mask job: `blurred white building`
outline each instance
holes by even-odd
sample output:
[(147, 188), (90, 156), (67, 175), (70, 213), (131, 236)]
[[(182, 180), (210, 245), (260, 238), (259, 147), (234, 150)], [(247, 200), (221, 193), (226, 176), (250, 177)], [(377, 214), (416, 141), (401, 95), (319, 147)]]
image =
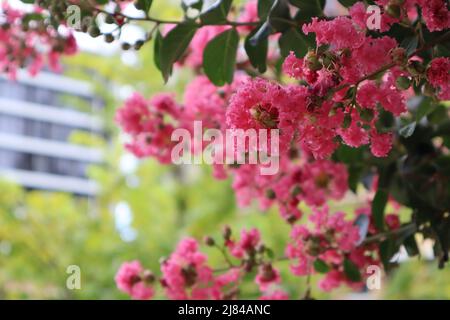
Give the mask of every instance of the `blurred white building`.
[[(11, 81), (0, 77), (0, 178), (6, 178), (14, 181), (28, 189), (34, 189), (67, 192), (83, 196), (95, 196), (98, 191), (98, 185), (86, 177), (86, 169), (89, 164), (101, 163), (103, 158), (102, 152), (96, 149), (78, 145), (68, 142), (69, 137), (74, 130), (101, 134), (103, 129), (101, 118), (95, 115), (101, 108), (101, 101), (96, 98), (89, 84), (60, 75), (44, 72), (33, 78), (24, 72), (19, 74), (17, 81)], [(85, 106), (85, 111), (80, 111), (81, 104)]]

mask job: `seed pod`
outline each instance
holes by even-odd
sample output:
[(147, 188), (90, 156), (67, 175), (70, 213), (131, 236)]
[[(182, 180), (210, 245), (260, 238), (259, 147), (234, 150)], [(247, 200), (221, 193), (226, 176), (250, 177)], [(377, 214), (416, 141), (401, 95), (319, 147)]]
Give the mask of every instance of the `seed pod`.
[(211, 247), (215, 245), (215, 242), (213, 238), (209, 236), (207, 236), (204, 238), (204, 242), (206, 245)]
[(88, 29), (88, 32), (90, 36), (94, 38), (98, 37), (101, 33), (100, 29), (95, 25), (91, 25)]

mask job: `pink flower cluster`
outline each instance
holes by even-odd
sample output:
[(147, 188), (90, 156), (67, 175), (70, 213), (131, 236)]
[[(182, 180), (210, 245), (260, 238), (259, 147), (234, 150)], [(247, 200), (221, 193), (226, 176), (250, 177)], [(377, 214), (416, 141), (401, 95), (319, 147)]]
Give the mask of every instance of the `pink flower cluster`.
[[(403, 21), (414, 21), (418, 18), (417, 6), (421, 8), (422, 17), (428, 30), (432, 32), (441, 31), (450, 27), (450, 12), (445, 0), (404, 0), (402, 4), (397, 4), (389, 0), (376, 0), (376, 4), (382, 8), (381, 25), (380, 31), (385, 32), (389, 30), (393, 24)], [(370, 15), (366, 11), (365, 5), (361, 2), (358, 2), (350, 8), (349, 12), (353, 19), (361, 29), (366, 29), (366, 23)]]
[(124, 106), (117, 111), (116, 116), (116, 120), (121, 126), (125, 132), (131, 136), (132, 140), (130, 143), (126, 144), (126, 148), (139, 157), (155, 157), (162, 163), (170, 163), (171, 159), (171, 152), (172, 148), (175, 144), (171, 140), (171, 135), (173, 131), (177, 126), (177, 122), (182, 108), (175, 102), (172, 95), (164, 94), (157, 95), (151, 99), (147, 100), (139, 94), (135, 92), (130, 98), (126, 100)]
[(258, 199), (261, 207), (265, 209), (276, 203), (279, 206), (282, 217), (291, 223), (301, 218), (302, 214), (297, 206), (303, 201), (310, 206), (322, 206), (330, 199), (339, 200), (343, 198), (348, 189), (348, 174), (345, 165), (336, 163), (329, 160), (306, 161), (302, 160), (299, 164), (293, 164), (287, 161), (282, 163), (280, 171), (277, 175), (271, 176), (262, 176), (257, 173), (255, 167), (250, 165), (243, 165), (234, 171), (234, 178), (233, 187), (237, 194), (238, 202), (241, 206), (246, 206), (254, 199)]
[(117, 287), (122, 291), (130, 295), (133, 299), (146, 300), (152, 298), (154, 294), (153, 288), (146, 282), (149, 280), (148, 273), (146, 273), (140, 262), (135, 260), (130, 262), (124, 262), (121, 266), (116, 275), (115, 279)]
[[(379, 231), (375, 226), (369, 205), (356, 210), (354, 219), (348, 219), (343, 212), (330, 213), (328, 207), (326, 206), (320, 209), (313, 209), (313, 213), (309, 217), (312, 227), (303, 224), (294, 226), (291, 233), (291, 242), (286, 249), (286, 255), (295, 263), (291, 265), (292, 273), (299, 276), (309, 275), (315, 273), (325, 273), (324, 277), (319, 281), (318, 286), (325, 291), (330, 291), (344, 284), (355, 289), (361, 289), (365, 282), (365, 271), (369, 265), (381, 265), (381, 256), (377, 245), (373, 243), (363, 243), (364, 238), (378, 233)], [(389, 231), (400, 227), (399, 214), (395, 212), (385, 215), (385, 223)], [(366, 216), (369, 222), (366, 235), (361, 235), (361, 227), (355, 224), (356, 218)], [(347, 264), (352, 265), (359, 274), (359, 278), (350, 278), (346, 269)], [(394, 208), (398, 205), (392, 202)]]
[(33, 13), (27, 13), (13, 8), (7, 2), (3, 2), (1, 6), (0, 13), (2, 16), (0, 19), (0, 73), (4, 73), (8, 74), (10, 78), (15, 79), (19, 68), (27, 68), (29, 73), (34, 76), (43, 68), (46, 62), (53, 71), (60, 71), (61, 67), (59, 61), (61, 55), (71, 55), (77, 52), (77, 45), (74, 36), (68, 29), (61, 25), (61, 30), (57, 30), (50, 26), (47, 26), (38, 19), (27, 22), (24, 18), (28, 15), (34, 14), (39, 16), (43, 13), (41, 9), (35, 6)]
[(439, 90), (438, 97), (443, 100), (450, 100), (450, 58), (440, 57), (441, 58), (436, 58), (432, 60), (428, 68), (427, 73), (427, 77), (431, 85)]
[[(195, 299), (193, 300), (210, 299), (218, 300), (235, 298), (238, 293), (237, 289), (244, 275), (251, 272), (255, 266), (259, 266), (255, 279), (255, 283), (262, 293), (261, 299), (288, 299), (287, 295), (279, 287), (281, 280), (280, 273), (269, 262), (259, 263), (263, 247), (258, 230), (254, 229), (247, 231), (243, 230), (239, 241), (230, 240), (231, 235), (227, 236), (224, 247), (232, 255), (241, 261), (240, 265), (230, 266), (228, 270), (217, 272), (207, 265), (207, 256), (199, 250), (198, 242), (191, 238), (183, 239), (169, 258), (164, 260), (161, 265), (161, 277), (159, 282), (165, 294), (169, 299), (178, 300)], [(154, 296), (155, 277), (149, 271), (145, 271), (137, 260), (132, 262), (126, 262), (121, 266), (116, 275), (116, 283), (119, 289), (135, 299), (148, 299)], [(150, 282), (147, 275), (151, 274)]]
[(360, 237), (358, 227), (354, 226), (352, 221), (346, 221), (344, 212), (339, 212), (332, 215), (329, 212), (327, 206), (322, 209), (316, 209), (309, 218), (315, 227), (310, 229), (304, 225), (296, 225), (292, 230), (291, 237), (292, 241), (287, 248), (286, 253), (289, 258), (297, 262), (291, 266), (291, 270), (295, 275), (302, 276), (312, 274), (314, 270), (314, 265), (319, 262), (327, 266), (326, 275), (319, 283), (319, 287), (325, 291), (329, 291), (337, 287), (343, 282), (354, 287), (362, 287), (362, 282), (354, 282), (347, 278), (343, 268), (344, 260), (348, 259), (362, 270), (365, 265), (375, 264), (375, 261), (369, 256), (365, 256), (364, 251), (357, 249), (356, 244)]

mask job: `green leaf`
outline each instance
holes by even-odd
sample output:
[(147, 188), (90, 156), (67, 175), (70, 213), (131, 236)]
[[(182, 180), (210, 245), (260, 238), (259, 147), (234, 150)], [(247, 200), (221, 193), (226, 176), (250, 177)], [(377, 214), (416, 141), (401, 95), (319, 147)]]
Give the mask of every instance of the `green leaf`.
[(160, 51), (162, 43), (163, 38), (158, 28), (156, 31), (156, 34), (154, 38), (154, 62), (156, 67), (160, 70), (161, 70), (160, 63)]
[(269, 12), (267, 21), (274, 30), (282, 32), (291, 26), (289, 22), (291, 22), (290, 10), (286, 0), (275, 0)]
[(380, 258), (386, 271), (390, 269), (390, 261), (391, 259), (398, 250), (400, 246), (396, 245), (395, 240), (388, 238), (380, 243), (379, 247), (380, 251)]
[(224, 24), (227, 20), (227, 16), (231, 8), (232, 0), (217, 0), (208, 8), (200, 15), (200, 19), (203, 24), (213, 25), (216, 24)]
[(344, 272), (346, 276), (350, 281), (355, 282), (360, 282), (362, 278), (361, 275), (361, 274), (358, 268), (350, 259), (346, 258), (343, 265), (344, 267)]
[(350, 7), (355, 4), (358, 0), (338, 0), (342, 5), (348, 8), (349, 7)]
[(264, 73), (267, 68), (266, 63), (268, 48), (268, 37), (263, 38), (263, 37), (257, 38), (259, 37), (253, 38), (253, 37), (258, 30), (255, 29), (249, 34), (245, 40), (244, 47), (251, 63), (253, 67), (257, 68), (260, 73)]
[(408, 254), (408, 256), (412, 257), (417, 255), (419, 254), (419, 250), (415, 238), (414, 234), (413, 234), (409, 236), (404, 240), (403, 244)]
[(324, 261), (320, 259), (316, 259), (313, 265), (316, 272), (321, 273), (326, 273), (328, 272), (330, 268), (329, 267)]
[(314, 45), (308, 37), (301, 33), (297, 30), (293, 28), (289, 28), (284, 32), (279, 39), (279, 45), (282, 57), (287, 57), (292, 50), (297, 58), (301, 58), (305, 56), (309, 49), (314, 47)]
[(268, 17), (268, 15), (275, 1), (276, 0), (258, 0), (257, 7), (258, 13), (258, 17), (259, 17), (261, 21), (265, 21)]
[(175, 62), (180, 59), (188, 47), (194, 35), (197, 30), (197, 25), (190, 23), (183, 23), (178, 25), (167, 34), (162, 40), (161, 46), (159, 52), (159, 59), (160, 69), (162, 73), (164, 79), (166, 83), (172, 71), (172, 67)]
[(378, 189), (378, 190), (373, 200), (372, 205), (372, 216), (374, 220), (375, 225), (378, 230), (382, 231), (385, 229), (384, 222), (384, 213), (388, 198), (388, 193), (382, 189)]
[(270, 248), (266, 248), (265, 251), (267, 255), (267, 257), (271, 260), (273, 260), (275, 257), (274, 251)]
[(416, 115), (416, 121), (419, 122), (422, 118), (426, 116), (435, 110), (437, 106), (437, 104), (433, 103), (432, 99), (429, 97), (421, 97), (421, 101), (418, 106), (417, 108)]
[(289, 0), (290, 3), (300, 9), (295, 18), (299, 21), (306, 22), (310, 21), (312, 17), (319, 17), (323, 16), (323, 10), (325, 6), (326, 0)]
[(212, 83), (213, 83), (217, 86), (221, 86), (227, 83), (231, 83), (233, 79), (235, 67), (237, 50), (239, 41), (239, 36), (236, 30), (233, 28), (218, 35), (207, 44), (203, 54), (203, 65), (204, 71)]

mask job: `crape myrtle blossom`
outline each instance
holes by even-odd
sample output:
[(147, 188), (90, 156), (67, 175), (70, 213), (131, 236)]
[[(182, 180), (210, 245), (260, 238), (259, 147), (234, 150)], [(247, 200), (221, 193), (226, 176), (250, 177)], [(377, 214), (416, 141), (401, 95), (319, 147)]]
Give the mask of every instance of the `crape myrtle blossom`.
[[(214, 269), (208, 264), (208, 256), (200, 250), (200, 244), (193, 238), (185, 238), (181, 240), (173, 253), (161, 261), (161, 274), (159, 279), (151, 272), (144, 269), (138, 261), (127, 262), (122, 265), (115, 278), (118, 288), (136, 299), (147, 299), (153, 297), (158, 284), (169, 299), (213, 299), (217, 300), (238, 298), (240, 285), (245, 275), (252, 275), (255, 285), (261, 293), (260, 300), (275, 299), (284, 300), (290, 298), (283, 290), (283, 283), (281, 273), (274, 265), (278, 260), (269, 254), (272, 250), (264, 244), (260, 231), (255, 228), (242, 230), (238, 239), (233, 236), (231, 228), (224, 227), (222, 245), (209, 236), (204, 239), (205, 246), (219, 248), (229, 267)], [(349, 265), (357, 270), (365, 270), (369, 266), (381, 265), (381, 255), (377, 246), (369, 242), (364, 244), (359, 226), (355, 222), (362, 217), (368, 218), (367, 237), (379, 233), (370, 214), (370, 206), (365, 206), (356, 210), (351, 219), (342, 212), (330, 213), (329, 208), (325, 206), (314, 210), (308, 218), (310, 224), (295, 224), (292, 229), (289, 242), (286, 247), (286, 255), (282, 259), (291, 261), (290, 270), (294, 275), (305, 276), (317, 273), (323, 274), (318, 283), (318, 287), (326, 292), (343, 285), (360, 290), (365, 284), (365, 272), (358, 272), (351, 277), (346, 270)], [(390, 230), (395, 230), (401, 227), (398, 215), (395, 211), (386, 215), (385, 220), (386, 227)]]
[(125, 262), (122, 264), (115, 277), (116, 284), (119, 289), (124, 292), (130, 295), (132, 298), (140, 300), (146, 300), (152, 298), (154, 294), (154, 290), (150, 284), (152, 283), (154, 279), (153, 275), (149, 271), (144, 269), (139, 261), (135, 260), (130, 262)]
[(57, 30), (55, 27), (46, 25), (43, 19), (37, 18), (44, 14), (42, 9), (34, 5), (31, 12), (24, 12), (14, 8), (6, 1), (1, 3), (0, 14), (0, 73), (6, 73), (11, 79), (15, 79), (17, 75), (17, 71), (22, 68), (26, 68), (30, 75), (34, 76), (47, 64), (52, 71), (61, 71), (61, 67), (59, 62), (61, 55), (72, 55), (76, 53), (77, 47), (75, 39), (71, 31), (62, 24)]
[[(50, 1), (35, 1), (40, 7), (28, 5), (30, 16), (3, 3), (0, 21), (0, 71), (14, 78), (18, 69), (24, 67), (34, 75), (47, 64), (53, 70), (59, 70), (59, 56), (76, 53), (76, 43), (64, 15), (69, 4), (81, 5), (87, 18), (100, 18), (117, 27), (117, 34), (103, 34), (94, 21), (83, 32), (113, 42), (124, 25), (136, 22), (122, 10), (134, 4), (137, 9), (149, 11), (138, 19), (140, 25), (151, 25), (145, 38), (134, 45), (122, 43), (122, 49), (138, 49), (161, 32), (164, 39), (155, 42), (155, 55), (165, 79), (171, 66), (190, 68), (195, 78), (186, 86), (181, 102), (171, 93), (160, 93), (152, 97), (137, 93), (129, 97), (118, 110), (115, 119), (128, 139), (125, 148), (140, 158), (152, 157), (164, 164), (174, 163), (171, 152), (177, 144), (172, 139), (175, 130), (195, 131), (195, 122), (200, 120), (205, 131), (212, 129), (222, 134), (226, 132), (274, 130), (268, 136), (269, 143), (279, 137), (279, 170), (269, 175), (260, 174), (264, 163), (214, 163), (214, 176), (220, 180), (229, 177), (239, 206), (249, 206), (255, 201), (263, 211), (275, 205), (291, 230), (284, 244), (284, 253), (273, 253), (265, 244), (258, 228), (244, 229), (236, 236), (226, 227), (221, 242), (208, 238), (204, 244), (223, 253), (223, 266), (213, 267), (198, 241), (188, 237), (181, 240), (175, 250), (162, 262), (158, 277), (145, 268), (137, 261), (125, 262), (116, 275), (117, 288), (135, 299), (150, 299), (160, 294), (172, 299), (234, 299), (239, 297), (240, 284), (250, 278), (261, 299), (289, 299), (283, 287), (284, 270), (276, 264), (281, 260), (287, 260), (292, 274), (299, 276), (318, 274), (320, 289), (328, 291), (343, 285), (360, 290), (364, 285), (367, 266), (385, 264), (379, 241), (374, 244), (373, 239), (404, 227), (396, 212), (375, 217), (372, 208), (377, 197), (370, 192), (368, 203), (351, 213), (333, 212), (328, 205), (329, 200), (341, 201), (353, 185), (353, 168), (339, 153), (362, 153), (360, 164), (371, 175), (376, 171), (382, 178), (380, 163), (402, 160), (414, 169), (414, 159), (429, 157), (412, 153), (399, 137), (398, 125), (413, 118), (419, 128), (431, 121), (431, 116), (419, 122), (413, 109), (408, 114), (407, 101), (411, 96), (428, 96), (433, 103), (450, 98), (450, 60), (439, 45), (448, 40), (450, 21), (448, 0), (374, 0), (381, 13), (379, 29), (369, 28), (367, 22), (371, 15), (366, 2), (358, 1), (348, 9), (348, 15), (335, 17), (303, 17), (293, 1), (288, 6), (268, 13), (254, 0), (245, 2), (238, 11), (235, 2), (220, 22), (204, 15), (189, 21), (176, 37), (184, 40), (170, 43), (166, 32), (180, 25), (176, 20), (162, 20), (146, 6), (152, 1), (109, 1), (113, 11), (96, 1)], [(234, 80), (213, 81), (228, 84), (218, 88), (211, 81), (216, 70), (209, 70), (204, 48), (219, 35), (228, 30), (228, 36), (235, 37), (236, 31), (240, 40), (236, 53)], [(262, 50), (248, 51), (249, 37), (268, 24), (271, 31), (259, 36), (268, 41), (264, 65), (254, 68)], [(430, 145), (419, 150), (435, 158), (446, 158), (449, 143), (429, 139)], [(427, 172), (440, 189), (440, 167), (446, 163), (442, 161)], [(207, 149), (204, 143), (199, 149), (193, 136), (190, 153), (198, 155)], [(370, 191), (385, 192), (389, 187), (377, 181)], [(395, 202), (390, 194), (388, 201), (396, 211), (402, 202)], [(251, 157), (254, 150), (245, 143), (245, 157)], [(167, 45), (179, 48), (167, 55)], [(367, 231), (359, 225), (360, 220), (368, 223)], [(217, 68), (227, 68), (218, 61)], [(443, 254), (442, 263), (449, 259)], [(280, 50), (273, 49), (276, 42)], [(231, 153), (239, 153), (233, 147)]]
[[(322, 290), (329, 291), (344, 284), (355, 289), (361, 289), (365, 283), (365, 269), (372, 265), (382, 265), (378, 246), (365, 242), (356, 220), (365, 216), (369, 221), (367, 237), (381, 232), (375, 226), (369, 205), (358, 209), (351, 218), (341, 212), (331, 213), (327, 205), (328, 200), (341, 200), (348, 190), (349, 175), (346, 166), (330, 159), (342, 143), (354, 149), (367, 146), (374, 157), (388, 157), (394, 143), (395, 133), (379, 126), (380, 119), (384, 113), (397, 118), (407, 113), (406, 102), (412, 93), (406, 84), (426, 78), (440, 99), (446, 99), (449, 85), (449, 58), (435, 58), (424, 71), (417, 67), (421, 59), (406, 52), (394, 38), (386, 35), (376, 36), (366, 30), (367, 13), (365, 5), (359, 2), (349, 9), (350, 16), (328, 19), (313, 18), (301, 28), (304, 34), (315, 34), (317, 49), (309, 50), (305, 56), (299, 58), (292, 52), (285, 58), (282, 67), (283, 73), (299, 82), (287, 84), (264, 77), (249, 78), (237, 72), (234, 83), (217, 89), (206, 77), (200, 75), (187, 87), (180, 112), (173, 123), (189, 128), (189, 120), (203, 120), (207, 128), (239, 130), (278, 129), (280, 134), (280, 170), (274, 175), (264, 176), (259, 173), (259, 165), (243, 164), (230, 166), (214, 165), (217, 178), (230, 176), (239, 206), (248, 206), (256, 199), (262, 210), (277, 205), (281, 215), (292, 227), (290, 240), (286, 247), (285, 257), (291, 261), (291, 273), (300, 276), (323, 273), (318, 285)], [(261, 299), (285, 299), (289, 297), (282, 289), (282, 279), (279, 271), (270, 259), (257, 260), (257, 256), (263, 252), (260, 232), (256, 229), (242, 230), (240, 240), (229, 236), (225, 237), (224, 248), (229, 256), (242, 262), (230, 269), (233, 273), (223, 275), (227, 284), (239, 282), (244, 273), (255, 272), (254, 281), (262, 293)], [(187, 263), (189, 272), (184, 272), (179, 281), (162, 281), (170, 298), (187, 298), (191, 294), (218, 299), (225, 296), (211, 268), (205, 266), (205, 257), (200, 255), (199, 261)], [(417, 4), (421, 8), (426, 27), (431, 31), (448, 29), (448, 10), (438, 1), (425, 2), (412, 0), (406, 0), (397, 15), (391, 1), (380, 0), (376, 3), (382, 6), (381, 31), (386, 32), (395, 24), (405, 19), (418, 19)], [(196, 43), (195, 37), (185, 61), (188, 65), (195, 57), (199, 63), (191, 65), (197, 72), (205, 45)], [(401, 227), (398, 214), (386, 214), (384, 223), (389, 231)], [(256, 18), (254, 3), (249, 3), (243, 17), (251, 22)], [(305, 213), (300, 208), (301, 202), (310, 207), (313, 212), (306, 218), (307, 224), (302, 219)], [(195, 273), (195, 284), (186, 291), (186, 277)], [(208, 37), (208, 32), (221, 32), (212, 28), (201, 32), (198, 37)], [(167, 265), (174, 268), (180, 264), (174, 263), (178, 258), (170, 258)], [(349, 275), (347, 268), (359, 270), (356, 278)], [(251, 26), (237, 28), (242, 33), (252, 31)], [(178, 283), (179, 287), (173, 292), (171, 283)], [(127, 132), (127, 123), (122, 121), (122, 125)], [(176, 252), (170, 257), (178, 257)]]

